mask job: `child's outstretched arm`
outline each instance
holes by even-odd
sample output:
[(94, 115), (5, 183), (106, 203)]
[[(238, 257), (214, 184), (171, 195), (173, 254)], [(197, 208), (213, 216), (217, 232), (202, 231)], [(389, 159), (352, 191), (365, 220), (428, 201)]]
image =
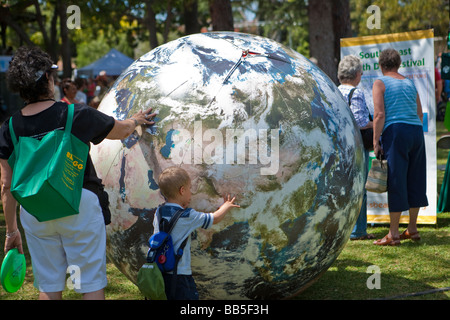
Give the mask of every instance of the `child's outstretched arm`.
[(235, 197), (233, 197), (230, 201), (230, 195), (228, 195), (227, 198), (223, 199), (226, 201), (219, 207), (219, 209), (213, 213), (214, 219), (213, 224), (216, 224), (220, 222), (228, 211), (232, 208), (236, 207), (240, 207), (239, 205), (235, 204), (234, 205)]

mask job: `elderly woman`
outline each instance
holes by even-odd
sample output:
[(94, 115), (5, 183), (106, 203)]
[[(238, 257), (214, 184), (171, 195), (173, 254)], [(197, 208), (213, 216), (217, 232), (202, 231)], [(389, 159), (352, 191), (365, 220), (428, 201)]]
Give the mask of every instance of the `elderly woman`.
[[(77, 266), (80, 271), (80, 286), (76, 290), (83, 294), (84, 299), (104, 299), (104, 288), (107, 282), (106, 271), (106, 236), (105, 223), (97, 191), (102, 187), (101, 181), (97, 176), (91, 159), (88, 154), (85, 168), (79, 213), (47, 221), (40, 222), (22, 207), (20, 211), (20, 220), (25, 232), (32, 263), (35, 285), (40, 290), (39, 299), (61, 299), (66, 282), (66, 274), (68, 266)], [(66, 103), (54, 101), (54, 66), (49, 55), (38, 48), (21, 47), (17, 50), (10, 63), (7, 78), (9, 88), (13, 91), (18, 92), (27, 105), (12, 116), (12, 124), (16, 137), (32, 137), (39, 140), (48, 133), (65, 127), (69, 109)], [(74, 104), (72, 134), (88, 146), (91, 142), (97, 144), (105, 139), (123, 139), (133, 133), (136, 126), (146, 124), (151, 125), (155, 122), (148, 121), (150, 109), (136, 113), (129, 119), (119, 121), (86, 105)], [(6, 226), (5, 253), (14, 248), (23, 253), (21, 233), (18, 228), (16, 209), (17, 203), (11, 192), (11, 182), (13, 171), (8, 162), (14, 150), (14, 144), (11, 137), (8, 120), (0, 127), (0, 160), (2, 188), (1, 193)]]
[[(372, 128), (373, 124), (369, 111), (366, 104), (363, 91), (357, 87), (360, 82), (363, 73), (361, 60), (356, 56), (350, 55), (344, 57), (340, 62), (338, 68), (338, 78), (341, 84), (338, 88), (341, 92), (348, 103), (356, 121), (360, 129), (365, 129)], [(364, 188), (363, 201), (359, 216), (350, 237), (351, 240), (357, 240), (372, 239), (375, 237), (371, 234), (367, 234), (367, 192)], [(366, 168), (368, 168), (369, 150), (365, 148), (365, 162)], [(367, 173), (365, 178), (367, 179)]]
[[(419, 240), (420, 236), (417, 230), (417, 219), (420, 207), (427, 206), (428, 202), (426, 194), (426, 161), (424, 137), (422, 125), (423, 114), (419, 96), (412, 80), (406, 78), (398, 72), (401, 62), (400, 54), (395, 49), (387, 49), (380, 52), (379, 63), (383, 76), (375, 81), (373, 87), (374, 115), (374, 151), (376, 155), (383, 153), (388, 162), (388, 203), (390, 218), (390, 225), (389, 232), (385, 237), (374, 242), (375, 245), (399, 245), (401, 240), (406, 239)], [(407, 229), (399, 235), (399, 224), (401, 212), (409, 210), (409, 223)]]

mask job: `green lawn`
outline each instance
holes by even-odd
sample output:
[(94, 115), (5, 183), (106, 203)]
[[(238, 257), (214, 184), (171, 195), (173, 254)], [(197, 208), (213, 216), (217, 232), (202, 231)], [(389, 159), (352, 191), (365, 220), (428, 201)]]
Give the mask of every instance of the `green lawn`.
[[(450, 288), (450, 213), (438, 214), (437, 219), (438, 223), (434, 226), (420, 226), (421, 241), (416, 243), (410, 240), (403, 241), (400, 247), (381, 247), (372, 245), (372, 241), (349, 241), (336, 261), (318, 281), (296, 298), (301, 299), (383, 299), (420, 293), (421, 295), (401, 297), (403, 299), (450, 299), (450, 290), (436, 293), (422, 294), (424, 292), (441, 288)], [(367, 281), (374, 273), (367, 273), (369, 266), (379, 267), (380, 277), (380, 289), (374, 288), (370, 290), (367, 286)], [(379, 238), (383, 237), (388, 231), (388, 225), (369, 227), (368, 232), (375, 234)]]
[[(349, 241), (333, 265), (310, 287), (295, 298), (304, 300), (315, 299), (339, 300), (366, 299), (419, 299), (448, 300), (450, 296), (450, 282), (450, 213), (437, 214), (437, 225), (423, 225), (418, 228), (422, 238), (421, 242), (403, 241), (400, 247), (381, 247), (372, 245), (372, 241)], [(112, 263), (108, 263), (107, 270), (109, 283), (105, 291), (107, 299), (114, 300), (142, 300), (143, 298), (138, 290)], [(33, 286), (33, 278), (30, 259), (26, 250), (27, 270), (25, 283), (18, 292), (11, 294), (0, 288), (0, 300), (37, 300), (38, 292)], [(369, 266), (376, 266), (379, 271), (379, 282), (368, 283), (379, 283), (380, 288), (369, 289), (367, 285), (368, 279), (377, 275), (367, 273)], [(383, 237), (388, 231), (388, 225), (376, 225), (368, 228), (369, 232), (374, 234), (378, 237)], [(437, 157), (438, 166), (446, 163), (448, 152), (444, 150), (438, 150)], [(0, 242), (3, 247), (5, 231), (3, 214), (0, 214)], [(67, 288), (63, 295), (64, 299), (80, 299), (80, 296)], [(442, 122), (437, 122), (437, 138), (446, 131)], [(443, 179), (444, 172), (438, 170), (438, 193)], [(3, 250), (0, 250), (0, 259), (3, 260)]]

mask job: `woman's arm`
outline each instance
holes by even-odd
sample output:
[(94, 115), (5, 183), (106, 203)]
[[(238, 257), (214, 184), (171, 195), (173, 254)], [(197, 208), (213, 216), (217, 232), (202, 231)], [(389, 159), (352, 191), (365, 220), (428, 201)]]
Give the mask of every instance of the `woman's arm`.
[(423, 114), (420, 98), (418, 93), (417, 96), (417, 100), (416, 98), (417, 104), (417, 114), (419, 117), (422, 123), (423, 123)]
[(5, 254), (9, 250), (13, 248), (17, 248), (19, 252), (23, 254), (22, 242), (21, 235), (18, 229), (16, 209), (18, 204), (10, 192), (12, 175), (12, 170), (8, 163), (6, 159), (0, 159), (1, 177), (1, 197), (3, 205), (3, 209), (5, 217), (6, 227), (6, 236), (4, 250)]
[(112, 129), (109, 133), (106, 138), (113, 140), (119, 140), (127, 138), (135, 129), (139, 125), (147, 124), (148, 125), (153, 125), (155, 121), (151, 121), (151, 119), (156, 116), (156, 113), (150, 114), (152, 107), (144, 111), (141, 110), (134, 115), (128, 119), (124, 120), (115, 120), (115, 123)]
[(376, 156), (382, 151), (380, 143), (380, 139), (383, 129), (385, 121), (385, 115), (384, 96), (385, 88), (384, 83), (380, 80), (376, 80), (373, 86), (372, 91), (374, 106), (374, 111), (373, 128), (374, 134), (373, 138), (374, 152)]

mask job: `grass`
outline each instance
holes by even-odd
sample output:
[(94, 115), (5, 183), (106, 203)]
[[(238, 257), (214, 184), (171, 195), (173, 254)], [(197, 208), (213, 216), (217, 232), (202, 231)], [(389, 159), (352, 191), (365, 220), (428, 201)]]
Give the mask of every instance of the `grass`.
[[(437, 217), (437, 225), (420, 225), (419, 229), (422, 240), (416, 243), (410, 240), (404, 241), (400, 247), (381, 247), (372, 245), (370, 240), (364, 241), (349, 241), (333, 265), (311, 286), (295, 298), (301, 300), (364, 300), (368, 299), (443, 300), (450, 300), (450, 265), (450, 213), (439, 213)], [(130, 281), (109, 261), (107, 265), (108, 285), (105, 290), (106, 298), (110, 300), (144, 300), (136, 286)], [(15, 293), (7, 293), (0, 288), (0, 300), (37, 300), (38, 292), (33, 285), (33, 277), (30, 258), (25, 242), (24, 247), (27, 264), (27, 270), (25, 282), (21, 289)], [(368, 227), (368, 232), (372, 233), (379, 238), (383, 237), (388, 231), (388, 225), (375, 225)], [(447, 163), (448, 150), (437, 150), (437, 166)], [(67, 288), (63, 293), (63, 298), (70, 300), (81, 299), (82, 296)], [(0, 213), (0, 244), (4, 244), (5, 231), (4, 216)], [(437, 138), (446, 131), (442, 122), (437, 122)], [(437, 187), (438, 193), (442, 183), (444, 172), (438, 170)], [(377, 266), (380, 273), (376, 275), (367, 270), (371, 266)], [(380, 284), (380, 288), (369, 289), (367, 285), (368, 279), (370, 284)], [(379, 282), (369, 280), (379, 274)], [(0, 250), (0, 259), (3, 260), (3, 250)]]
[[(370, 240), (364, 241), (349, 241), (335, 262), (319, 280), (295, 299), (390, 299), (394, 297), (398, 299), (426, 299), (436, 300), (441, 299), (446, 300), (450, 298), (450, 291), (422, 294), (426, 292), (440, 288), (450, 288), (450, 280), (449, 276), (450, 270), (450, 213), (444, 213), (437, 216), (438, 224), (433, 226), (420, 226), (421, 241), (416, 243), (410, 240), (404, 241), (397, 247), (381, 247), (372, 245)], [(366, 282), (374, 274), (368, 271), (369, 266), (378, 266), (380, 274), (380, 289), (369, 289)], [(388, 231), (388, 225), (371, 227), (367, 230), (378, 238), (383, 237)], [(375, 281), (369, 281), (372, 285)]]

